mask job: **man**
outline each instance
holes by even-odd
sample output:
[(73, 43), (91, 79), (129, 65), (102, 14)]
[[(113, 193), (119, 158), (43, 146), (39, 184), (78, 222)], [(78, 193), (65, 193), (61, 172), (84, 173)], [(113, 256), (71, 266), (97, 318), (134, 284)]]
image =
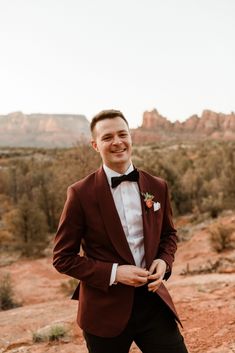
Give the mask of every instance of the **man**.
[(170, 276), (176, 248), (176, 231), (173, 226), (167, 186), (165, 181), (140, 170), (136, 170), (131, 161), (132, 143), (127, 120), (119, 110), (105, 110), (95, 116), (91, 122), (92, 146), (100, 154), (103, 164), (98, 170), (68, 188), (68, 194), (55, 240), (54, 255), (54, 266), (59, 271), (80, 280), (80, 284), (73, 295), (73, 299), (79, 299), (78, 323), (83, 330), (89, 353), (127, 353), (134, 340), (143, 353), (186, 353), (187, 351), (175, 320), (179, 321), (173, 302), (162, 281)]

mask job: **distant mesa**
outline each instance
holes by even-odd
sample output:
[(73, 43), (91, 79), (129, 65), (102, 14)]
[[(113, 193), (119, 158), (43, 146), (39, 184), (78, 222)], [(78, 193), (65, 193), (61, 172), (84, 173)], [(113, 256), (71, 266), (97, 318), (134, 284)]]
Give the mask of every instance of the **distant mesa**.
[[(29, 147), (60, 148), (69, 147), (81, 142), (87, 143), (90, 138), (89, 121), (84, 115), (62, 114), (33, 114), (27, 115), (20, 112), (15, 112), (7, 115), (0, 115), (0, 147)], [(235, 113), (228, 114), (218, 113), (208, 110), (203, 111), (201, 117), (193, 115), (183, 122), (177, 121), (173, 123), (163, 116), (155, 109), (153, 111), (144, 111), (142, 124), (139, 128), (131, 130), (133, 141), (136, 144), (152, 143), (160, 141), (189, 140), (214, 139), (231, 140), (235, 140)]]
[(0, 146), (15, 147), (43, 147), (47, 148), (60, 147), (69, 147), (81, 141), (87, 142), (90, 135), (89, 128), (89, 122), (84, 115), (60, 114), (34, 114), (26, 115), (21, 112), (16, 112), (6, 115), (0, 115)]
[(190, 140), (211, 139), (235, 140), (235, 113), (233, 112), (230, 114), (217, 113), (210, 110), (203, 110), (201, 117), (194, 115), (188, 118), (186, 121), (182, 122), (177, 121), (172, 123), (167, 118), (160, 115), (156, 109), (153, 110), (144, 112), (142, 125), (138, 128), (132, 130), (132, 134), (133, 142), (137, 144), (144, 143), (151, 143), (159, 141), (180, 140), (192, 139)]

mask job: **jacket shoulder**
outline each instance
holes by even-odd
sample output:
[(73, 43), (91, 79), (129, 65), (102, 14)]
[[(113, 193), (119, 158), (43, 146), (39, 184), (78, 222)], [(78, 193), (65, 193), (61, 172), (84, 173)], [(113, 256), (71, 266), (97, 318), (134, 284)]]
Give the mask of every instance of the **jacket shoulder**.
[(145, 178), (150, 182), (157, 183), (159, 186), (166, 187), (167, 183), (164, 179), (153, 175), (143, 170), (139, 170), (142, 174), (144, 177)]
[(97, 171), (95, 171), (83, 178), (70, 185), (69, 185), (68, 189), (74, 189), (76, 191), (81, 190), (85, 188), (90, 187), (92, 185), (94, 185), (95, 178)]

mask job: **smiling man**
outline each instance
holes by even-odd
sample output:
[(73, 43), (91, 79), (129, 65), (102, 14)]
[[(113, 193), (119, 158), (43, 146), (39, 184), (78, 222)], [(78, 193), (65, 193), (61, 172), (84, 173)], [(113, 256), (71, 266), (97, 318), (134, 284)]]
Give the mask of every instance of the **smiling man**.
[(171, 210), (166, 182), (141, 170), (135, 169), (131, 161), (132, 145), (128, 122), (119, 110), (105, 110), (96, 115), (91, 121), (92, 147), (100, 154), (103, 164), (98, 170), (69, 187), (67, 198), (61, 217), (55, 240), (54, 253), (54, 265), (58, 271), (81, 280), (72, 298), (79, 300), (78, 315), (78, 323), (83, 330), (89, 353), (128, 353), (133, 340), (144, 353), (187, 353), (183, 338), (178, 328), (176, 321), (180, 322), (171, 298), (163, 282), (170, 277), (176, 249), (176, 231), (173, 225)]
[(103, 162), (108, 168), (112, 169), (121, 174), (124, 174), (127, 170), (131, 163), (131, 157), (132, 145), (131, 138), (127, 123), (125, 119), (118, 116), (111, 119), (113, 120), (107, 119), (100, 120), (98, 119), (104, 115), (99, 115), (95, 118), (94, 118), (91, 124), (92, 133), (93, 137), (92, 141), (92, 145), (95, 150), (100, 153)]

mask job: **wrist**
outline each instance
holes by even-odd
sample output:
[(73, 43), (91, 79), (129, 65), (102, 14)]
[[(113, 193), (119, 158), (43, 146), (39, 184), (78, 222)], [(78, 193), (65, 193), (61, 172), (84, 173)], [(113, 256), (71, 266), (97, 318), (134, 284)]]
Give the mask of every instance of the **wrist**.
[(171, 269), (170, 268), (169, 264), (164, 260), (162, 261), (164, 261), (166, 265), (166, 269), (165, 273), (170, 272)]

